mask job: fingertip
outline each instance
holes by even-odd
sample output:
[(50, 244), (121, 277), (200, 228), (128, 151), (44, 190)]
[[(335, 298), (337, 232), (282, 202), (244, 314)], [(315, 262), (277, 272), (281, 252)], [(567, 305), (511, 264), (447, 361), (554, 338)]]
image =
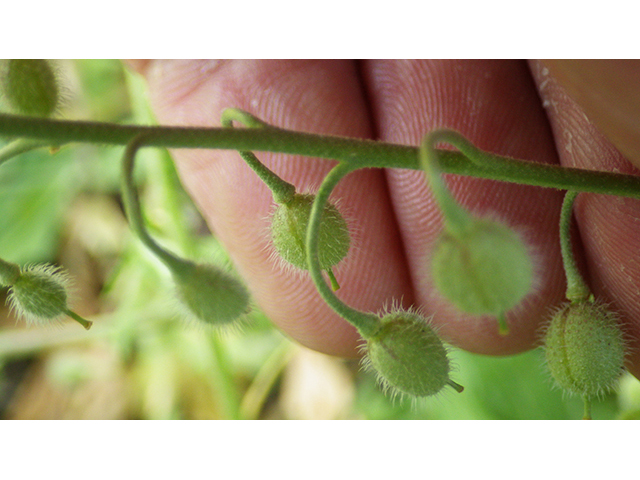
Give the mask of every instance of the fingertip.
[(640, 167), (640, 61), (636, 60), (543, 60), (544, 64), (572, 98), (579, 104), (589, 118), (629, 161)]

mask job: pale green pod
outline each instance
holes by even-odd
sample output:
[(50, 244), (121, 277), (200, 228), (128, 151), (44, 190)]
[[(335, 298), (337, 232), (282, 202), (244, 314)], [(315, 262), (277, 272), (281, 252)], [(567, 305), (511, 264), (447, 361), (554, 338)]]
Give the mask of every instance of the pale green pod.
[(560, 387), (573, 393), (579, 394), (588, 399), (603, 394), (613, 387), (623, 371), (625, 355), (625, 342), (615, 314), (608, 309), (606, 305), (596, 302), (570, 303), (561, 308), (553, 317), (547, 329), (544, 342), (546, 361), (551, 374)]
[(59, 106), (61, 96), (57, 77), (49, 61), (37, 59), (17, 59), (13, 60), (6, 60), (0, 82), (3, 96), (11, 108), (17, 112), (26, 115), (45, 117), (51, 116)]
[(46, 323), (68, 314), (67, 297), (68, 278), (60, 269), (49, 265), (30, 266), (21, 271), (11, 286), (9, 293), (9, 302), (14, 311), (20, 316), (24, 317), (31, 323)]
[(518, 304), (531, 288), (533, 283), (533, 265), (525, 245), (515, 232), (503, 224), (487, 219), (472, 219), (470, 225), (457, 235), (444, 231), (433, 249), (431, 266), (433, 280), (440, 293), (460, 310), (471, 314), (500, 316)]
[(382, 325), (376, 334), (367, 339), (367, 355), (366, 362), (376, 371), (383, 386), (397, 392), (415, 397), (424, 397), (438, 394), (447, 384), (462, 392), (462, 387), (450, 380), (450, 365), (446, 349), (442, 341), (421, 315), (406, 311), (398, 311), (385, 314), (381, 320)]
[(206, 264), (198, 264), (187, 261), (176, 262), (168, 265), (172, 273), (176, 286), (178, 297), (188, 310), (192, 314), (201, 321), (211, 325), (220, 326), (228, 324), (236, 320), (249, 310), (249, 294), (245, 286), (238, 280), (219, 268)]
[[(277, 207), (272, 218), (271, 232), (273, 244), (276, 250), (285, 261), (298, 268), (308, 271), (306, 251), (306, 233), (315, 196), (306, 194), (296, 194), (292, 200)], [(320, 266), (321, 270), (329, 270), (347, 256), (350, 245), (350, 238), (346, 221), (334, 205), (328, 203), (323, 211), (319, 233), (318, 252)]]

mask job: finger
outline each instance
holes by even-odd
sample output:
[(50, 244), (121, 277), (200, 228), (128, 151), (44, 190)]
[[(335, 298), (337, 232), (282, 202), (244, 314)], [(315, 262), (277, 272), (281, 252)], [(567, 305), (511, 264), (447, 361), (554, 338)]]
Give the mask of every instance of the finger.
[[(150, 86), (152, 102), (159, 121), (166, 124), (217, 126), (222, 110), (229, 107), (244, 109), (275, 126), (304, 131), (358, 137), (371, 137), (371, 132), (367, 112), (354, 65), (343, 61), (225, 61), (221, 62), (156, 62), (141, 65)], [(215, 234), (226, 247), (261, 308), (283, 330), (304, 345), (327, 353), (348, 356), (355, 355), (359, 337), (354, 329), (330, 310), (318, 295), (308, 275), (293, 272), (274, 260), (268, 232), (268, 217), (273, 208), (270, 192), (240, 158), (236, 151), (176, 150), (174, 154), (183, 181)], [(412, 302), (412, 292), (382, 171), (368, 170), (353, 173), (339, 184), (334, 194), (350, 224), (353, 245), (347, 258), (335, 271), (342, 288), (337, 293), (349, 305), (362, 310), (376, 311), (392, 300), (402, 298)], [(332, 164), (327, 161), (256, 152), (258, 157), (270, 168), (302, 191), (317, 188)]]
[[(620, 197), (592, 194), (582, 194), (577, 197), (574, 212), (586, 258), (588, 282), (596, 296), (610, 303), (613, 308), (621, 313), (624, 327), (631, 342), (630, 370), (637, 376), (640, 372), (640, 268), (637, 255), (640, 236), (640, 201)], [(606, 139), (550, 73), (544, 65), (538, 62), (532, 62), (532, 69), (553, 128), (561, 163), (566, 166), (633, 174), (638, 174), (638, 170)]]
[(588, 117), (598, 128), (617, 148), (626, 158), (637, 166), (640, 166), (640, 61), (636, 60), (545, 60), (544, 64), (569, 95), (577, 102)]
[[(380, 138), (385, 141), (418, 145), (426, 132), (441, 126), (458, 130), (479, 147), (492, 152), (540, 162), (552, 163), (557, 161), (549, 128), (525, 62), (491, 61), (372, 61), (365, 64), (365, 76)], [(549, 307), (560, 302), (564, 288), (559, 251), (558, 224), (561, 197), (557, 191), (478, 179), (448, 176), (447, 181), (455, 197), (474, 212), (496, 216), (521, 233), (534, 252), (538, 276), (536, 289), (507, 316), (511, 331), (507, 337), (499, 336), (496, 318), (470, 316), (459, 312), (434, 291), (427, 264), (429, 252), (442, 227), (440, 212), (429, 193), (423, 173), (413, 171), (390, 170), (388, 176), (391, 196), (403, 241), (418, 303), (430, 314), (435, 314), (434, 321), (443, 335), (458, 346), (474, 352), (493, 354), (510, 354), (531, 348), (537, 338), (538, 326), (548, 314)]]

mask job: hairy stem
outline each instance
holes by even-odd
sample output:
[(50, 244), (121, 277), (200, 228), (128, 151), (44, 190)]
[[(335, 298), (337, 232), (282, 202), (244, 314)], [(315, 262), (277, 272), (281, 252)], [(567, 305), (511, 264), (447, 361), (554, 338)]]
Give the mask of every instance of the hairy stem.
[[(296, 191), (295, 186), (283, 180), (277, 175), (263, 164), (251, 151), (244, 150), (240, 150), (239, 154), (248, 165), (268, 187), (271, 191), (275, 202), (279, 204), (285, 204), (292, 200)], [(225, 127), (233, 127), (233, 121), (238, 121), (251, 128), (269, 128), (269, 126), (255, 117), (241, 110), (231, 108), (223, 111), (221, 123)]]
[(122, 196), (126, 214), (132, 229), (146, 247), (150, 249), (159, 259), (169, 266), (182, 264), (185, 262), (160, 246), (149, 234), (145, 226), (137, 191), (133, 178), (134, 162), (137, 151), (141, 148), (146, 141), (145, 135), (137, 135), (127, 146), (122, 161)]
[[(288, 131), (274, 127), (247, 129), (172, 127), (121, 125), (108, 123), (47, 119), (6, 114), (0, 114), (0, 136), (31, 138), (45, 140), (58, 146), (71, 142), (80, 142), (119, 145), (125, 145), (138, 134), (147, 134), (145, 145), (172, 148), (203, 148), (276, 152), (343, 161), (361, 168), (390, 168), (421, 169), (417, 148), (375, 141)], [(438, 151), (441, 172), (544, 187), (640, 198), (640, 177), (636, 176), (571, 168), (526, 161), (485, 153), (485, 160), (491, 164), (490, 168), (469, 160), (462, 152)]]
[(312, 278), (320, 295), (333, 310), (358, 329), (359, 333), (366, 339), (371, 337), (379, 330), (381, 323), (378, 315), (359, 311), (348, 306), (341, 301), (327, 284), (323, 276), (318, 255), (319, 233), (322, 213), (332, 191), (340, 180), (356, 168), (352, 165), (345, 163), (340, 163), (327, 175), (322, 183), (312, 206), (306, 237), (307, 260)]
[(567, 284), (566, 297), (570, 302), (580, 302), (589, 300), (591, 292), (580, 273), (576, 264), (572, 246), (570, 230), (573, 204), (578, 192), (572, 191), (567, 191), (564, 198), (561, 211), (560, 222), (560, 239), (562, 259), (566, 277)]
[(468, 228), (471, 222), (471, 218), (469, 213), (455, 201), (445, 184), (442, 178), (442, 171), (439, 162), (438, 153), (435, 149), (435, 144), (439, 141), (444, 131), (437, 130), (426, 135), (423, 140), (420, 150), (419, 156), (421, 165), (426, 174), (429, 185), (437, 203), (442, 211), (446, 230), (454, 236), (461, 236)]

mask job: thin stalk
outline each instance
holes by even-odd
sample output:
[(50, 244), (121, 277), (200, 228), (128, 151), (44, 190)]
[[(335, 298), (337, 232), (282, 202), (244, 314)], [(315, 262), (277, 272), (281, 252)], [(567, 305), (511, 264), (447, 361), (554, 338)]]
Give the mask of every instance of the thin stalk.
[[(293, 199), (296, 191), (295, 186), (285, 181), (264, 165), (251, 151), (245, 150), (240, 150), (239, 154), (247, 164), (258, 176), (266, 185), (271, 191), (275, 202), (281, 205), (287, 203)], [(233, 121), (238, 121), (251, 128), (266, 128), (270, 126), (257, 118), (239, 109), (234, 109), (230, 108), (223, 111), (221, 123), (223, 127), (233, 128)]]
[(591, 291), (584, 280), (578, 269), (575, 259), (572, 246), (570, 230), (573, 205), (578, 192), (572, 191), (567, 191), (563, 201), (560, 218), (560, 241), (562, 258), (567, 282), (566, 298), (572, 302), (580, 302), (587, 301), (591, 295)]
[(240, 419), (253, 420), (258, 419), (260, 413), (269, 394), (284, 368), (289, 362), (297, 350), (294, 345), (287, 339), (283, 339), (279, 345), (273, 350), (258, 371), (249, 387), (248, 387), (240, 405)]
[[(0, 136), (19, 137), (39, 139), (58, 145), (74, 142), (125, 145), (137, 135), (146, 133), (145, 145), (170, 148), (201, 148), (264, 151), (338, 160), (363, 168), (400, 168), (417, 170), (421, 168), (418, 148), (375, 141), (288, 131), (274, 127), (258, 129), (203, 128), (121, 125), (106, 123), (26, 117), (8, 114), (0, 114)], [(551, 188), (614, 195), (640, 199), (640, 177), (636, 176), (571, 168), (514, 159), (484, 152), (485, 160), (491, 163), (491, 167), (481, 166), (467, 158), (462, 152), (438, 151), (441, 172)]]
[(426, 175), (433, 194), (438, 205), (442, 211), (446, 230), (454, 236), (461, 236), (469, 227), (472, 222), (470, 214), (455, 200), (446, 186), (442, 178), (442, 171), (439, 164), (438, 153), (435, 149), (435, 144), (439, 142), (442, 134), (447, 132), (437, 130), (428, 134), (424, 137), (420, 151), (420, 163)]
[(379, 330), (381, 323), (378, 315), (359, 311), (348, 306), (337, 297), (332, 288), (328, 286), (323, 276), (318, 255), (319, 233), (322, 213), (332, 191), (340, 180), (357, 167), (346, 163), (340, 163), (330, 171), (322, 183), (312, 206), (306, 237), (306, 244), (307, 260), (311, 276), (319, 293), (326, 303), (338, 314), (357, 328), (362, 337), (366, 339), (371, 337)]
[(163, 248), (151, 237), (146, 228), (142, 214), (138, 194), (133, 178), (134, 162), (137, 151), (141, 148), (146, 140), (144, 136), (139, 135), (129, 142), (126, 148), (122, 161), (122, 191), (123, 201), (127, 217), (132, 229), (146, 247), (168, 266), (180, 264), (185, 262)]
[(40, 140), (27, 139), (23, 138), (18, 138), (0, 148), (0, 165), (9, 160), (23, 153), (36, 149), (50, 145), (48, 143)]
[(65, 309), (65, 314), (82, 325), (86, 330), (89, 330), (93, 324), (93, 322), (85, 319), (81, 317), (77, 314), (69, 309)]

